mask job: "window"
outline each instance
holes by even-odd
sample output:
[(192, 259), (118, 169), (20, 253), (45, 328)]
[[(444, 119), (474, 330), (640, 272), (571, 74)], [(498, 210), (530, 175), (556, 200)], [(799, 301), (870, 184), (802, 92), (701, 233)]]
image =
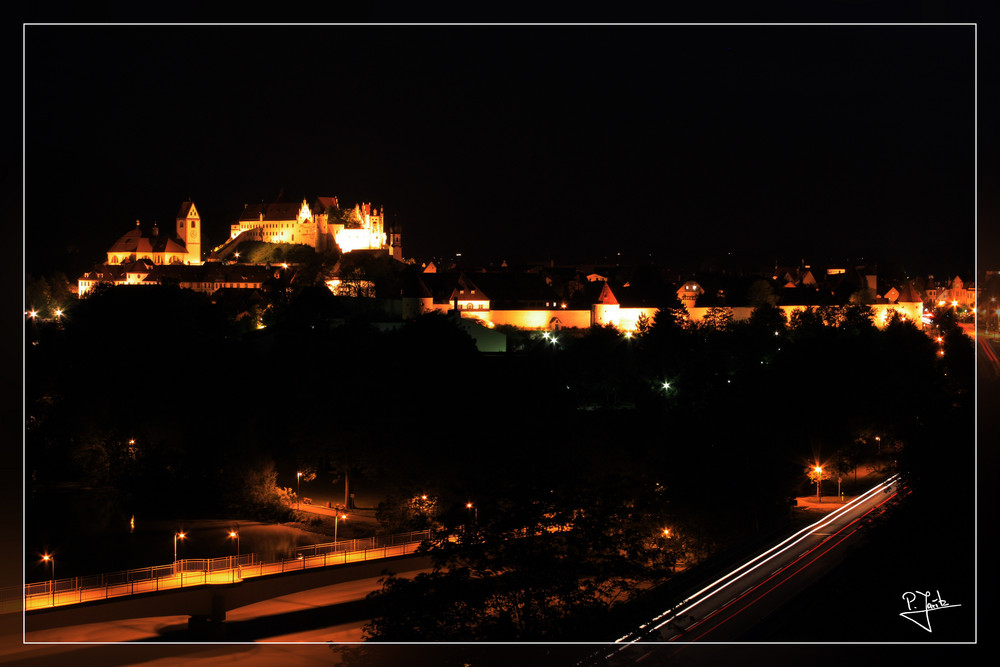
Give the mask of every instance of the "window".
[(196, 226), (196, 222), (197, 221), (193, 220), (191, 222), (191, 229), (194, 229)]

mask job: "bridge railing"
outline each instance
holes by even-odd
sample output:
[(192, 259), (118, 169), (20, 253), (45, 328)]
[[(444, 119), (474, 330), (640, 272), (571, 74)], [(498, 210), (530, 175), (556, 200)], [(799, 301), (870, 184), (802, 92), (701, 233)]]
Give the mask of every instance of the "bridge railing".
[(368, 549), (376, 549), (386, 546), (390, 546), (420, 542), (430, 537), (432, 531), (425, 530), (389, 535), (379, 535), (368, 538), (341, 540), (334, 542), (303, 546), (294, 551), (296, 560), (300, 556), (312, 556), (343, 551), (360, 551)]
[[(423, 540), (430, 538), (430, 530), (407, 533), (346, 540), (297, 548), (292, 556), (274, 561), (260, 561), (253, 553), (210, 559), (181, 559), (172, 564), (26, 584), (23, 590), (24, 608), (28, 610), (197, 585), (228, 583), (247, 578), (403, 555), (415, 552)], [(16, 611), (21, 605), (12, 603), (19, 588), (3, 590), (3, 611)]]

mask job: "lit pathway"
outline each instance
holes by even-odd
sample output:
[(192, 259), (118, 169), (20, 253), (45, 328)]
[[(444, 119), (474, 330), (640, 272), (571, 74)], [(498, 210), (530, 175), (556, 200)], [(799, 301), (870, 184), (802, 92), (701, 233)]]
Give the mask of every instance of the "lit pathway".
[[(240, 557), (248, 561), (232, 568), (233, 558), (178, 561), (177, 567), (167, 566), (120, 573), (116, 577), (131, 580), (109, 583), (103, 576), (99, 585), (78, 584), (81, 579), (95, 581), (97, 577), (85, 577), (26, 585), (24, 600), (27, 611), (131, 595), (177, 589), (184, 587), (235, 583), (242, 580), (314, 568), (328, 567), (405, 555), (415, 553), (426, 534), (420, 534), (419, 538), (398, 544), (347, 551), (331, 551), (324, 553), (301, 554), (297, 557), (270, 562), (251, 562), (253, 554)], [(327, 545), (316, 545), (301, 549), (316, 551)], [(192, 569), (192, 563), (204, 563), (201, 569)], [(415, 538), (417, 533), (406, 537)]]

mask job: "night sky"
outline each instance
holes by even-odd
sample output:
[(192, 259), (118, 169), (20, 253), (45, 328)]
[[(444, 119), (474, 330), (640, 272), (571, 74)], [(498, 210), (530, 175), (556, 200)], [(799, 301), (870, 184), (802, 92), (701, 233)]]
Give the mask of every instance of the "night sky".
[(191, 197), (203, 215), (203, 248), (221, 243), (246, 203), (334, 195), (344, 204), (366, 201), (382, 207), (403, 228), (404, 255), (422, 260), (459, 253), (476, 260), (612, 260), (691, 264), (705, 257), (788, 263), (895, 262), (911, 274), (972, 272), (975, 243), (975, 52), (972, 26), (27, 26), (25, 40), (25, 271), (38, 275), (61, 269), (73, 280), (136, 222), (171, 224), (181, 202)]

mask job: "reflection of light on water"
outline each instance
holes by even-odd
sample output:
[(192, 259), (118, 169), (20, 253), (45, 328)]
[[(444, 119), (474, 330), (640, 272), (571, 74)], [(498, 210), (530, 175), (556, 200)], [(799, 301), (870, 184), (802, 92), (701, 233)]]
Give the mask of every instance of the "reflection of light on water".
[(133, 514), (130, 520), (130, 533), (134, 533), (135, 527), (135, 518)]

